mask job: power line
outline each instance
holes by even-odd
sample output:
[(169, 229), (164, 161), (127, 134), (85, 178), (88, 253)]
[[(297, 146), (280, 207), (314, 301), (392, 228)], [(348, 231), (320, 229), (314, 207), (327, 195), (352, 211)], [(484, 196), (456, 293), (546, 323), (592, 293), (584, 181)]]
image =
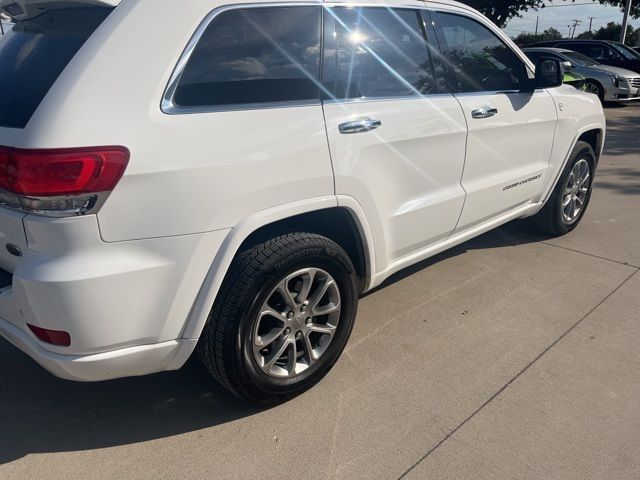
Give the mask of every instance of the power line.
[(587, 2), (585, 3), (573, 3), (567, 4), (553, 5), (549, 5), (541, 7), (539, 8), (544, 9), (550, 8), (571, 7), (575, 6), (592, 5), (596, 5), (595, 3), (591, 2)]

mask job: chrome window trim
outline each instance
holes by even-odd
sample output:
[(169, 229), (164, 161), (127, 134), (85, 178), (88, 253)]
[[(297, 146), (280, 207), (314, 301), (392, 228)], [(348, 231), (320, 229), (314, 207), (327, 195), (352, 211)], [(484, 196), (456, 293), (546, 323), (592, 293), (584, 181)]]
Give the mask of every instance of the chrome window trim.
[(537, 88), (539, 89), (527, 90), (519, 90), (515, 89), (507, 90), (485, 90), (474, 92), (454, 92), (453, 95), (457, 97), (476, 96), (510, 95), (519, 94), (525, 94), (529, 95), (542, 93), (546, 90)]
[(437, 13), (451, 14), (461, 16), (472, 20), (486, 28), (496, 36), (514, 55), (521, 60), (530, 74), (535, 76), (535, 63), (531, 61), (521, 49), (517, 47), (509, 37), (501, 30), (486, 18), (478, 14), (475, 11), (466, 9), (464, 5), (455, 5), (443, 4), (436, 7), (427, 7), (427, 10)]
[(258, 103), (246, 103), (222, 105), (210, 106), (206, 106), (182, 107), (174, 104), (173, 101), (166, 101), (163, 99), (162, 109), (163, 113), (171, 115), (179, 115), (198, 114), (220, 112), (228, 112), (250, 110), (275, 109), (282, 108), (297, 108), (311, 106), (321, 106), (323, 102), (319, 99), (315, 99), (295, 101), (262, 102)]
[(397, 96), (366, 97), (339, 99), (329, 99), (323, 100), (323, 104), (349, 104), (370, 103), (394, 101), (406, 101), (415, 100), (413, 101), (427, 100), (440, 97), (451, 97), (453, 93), (435, 93), (431, 94), (420, 94)]
[(212, 106), (183, 107), (175, 104), (174, 97), (184, 71), (197, 45), (210, 24), (222, 13), (233, 10), (253, 8), (310, 6), (316, 6), (321, 8), (342, 7), (348, 8), (355, 7), (398, 8), (419, 10), (429, 10), (425, 4), (389, 5), (370, 2), (326, 2), (309, 0), (311, 1), (288, 2), (243, 3), (220, 6), (211, 11), (198, 26), (176, 64), (162, 98), (161, 105), (161, 111), (168, 115), (181, 115), (236, 111), (314, 106), (319, 106), (324, 103), (341, 104), (381, 101), (402, 100), (425, 98), (448, 95), (452, 93), (427, 94), (422, 96), (414, 95), (398, 97), (380, 97), (326, 100), (315, 99), (296, 101), (265, 102), (246, 104), (235, 104)]
[(175, 104), (174, 97), (185, 69), (192, 56), (197, 45), (210, 24), (221, 14), (228, 11), (252, 8), (311, 6), (323, 7), (323, 3), (316, 1), (288, 2), (231, 4), (218, 7), (211, 11), (199, 25), (189, 41), (178, 62), (171, 76), (161, 102), (161, 109), (163, 113), (171, 115), (205, 113), (272, 108), (296, 107), (322, 104), (320, 99), (280, 102), (264, 102), (248, 104), (234, 104), (215, 106), (182, 107)]

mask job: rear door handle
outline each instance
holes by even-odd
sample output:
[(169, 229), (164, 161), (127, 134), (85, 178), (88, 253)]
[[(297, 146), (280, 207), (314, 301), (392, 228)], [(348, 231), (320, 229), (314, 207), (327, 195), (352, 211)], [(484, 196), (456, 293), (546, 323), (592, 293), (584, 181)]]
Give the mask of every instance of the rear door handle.
[(499, 109), (486, 106), (485, 107), (481, 107), (472, 111), (472, 117), (475, 119), (483, 119), (492, 117), (498, 114), (498, 110)]
[(339, 125), (339, 132), (342, 134), (350, 134), (361, 133), (371, 131), (376, 129), (382, 126), (382, 122), (379, 120), (368, 118), (364, 118), (358, 120), (346, 122)]

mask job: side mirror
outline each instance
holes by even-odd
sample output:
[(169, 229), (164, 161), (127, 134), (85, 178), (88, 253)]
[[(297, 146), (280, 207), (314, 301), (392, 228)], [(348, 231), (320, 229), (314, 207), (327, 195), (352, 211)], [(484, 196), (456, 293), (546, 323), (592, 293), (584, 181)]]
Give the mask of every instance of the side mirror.
[(564, 70), (560, 61), (556, 59), (542, 57), (536, 62), (535, 83), (535, 89), (543, 89), (559, 87), (563, 84)]

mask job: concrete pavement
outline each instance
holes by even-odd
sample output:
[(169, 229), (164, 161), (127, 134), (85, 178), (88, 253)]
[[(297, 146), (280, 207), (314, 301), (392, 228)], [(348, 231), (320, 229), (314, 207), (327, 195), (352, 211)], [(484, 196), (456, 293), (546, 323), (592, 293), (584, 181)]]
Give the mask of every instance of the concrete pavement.
[(609, 137), (589, 211), (579, 229), (560, 239), (545, 238), (520, 224), (508, 225), (398, 275), (384, 287), (363, 298), (354, 332), (343, 358), (319, 386), (286, 404), (265, 411), (241, 404), (213, 384), (195, 361), (181, 371), (99, 384), (77, 384), (53, 378), (4, 341), (0, 341), (0, 479), (46, 479), (303, 478), (486, 478), (631, 479), (640, 477), (640, 253), (640, 106), (607, 109), (610, 126)]

